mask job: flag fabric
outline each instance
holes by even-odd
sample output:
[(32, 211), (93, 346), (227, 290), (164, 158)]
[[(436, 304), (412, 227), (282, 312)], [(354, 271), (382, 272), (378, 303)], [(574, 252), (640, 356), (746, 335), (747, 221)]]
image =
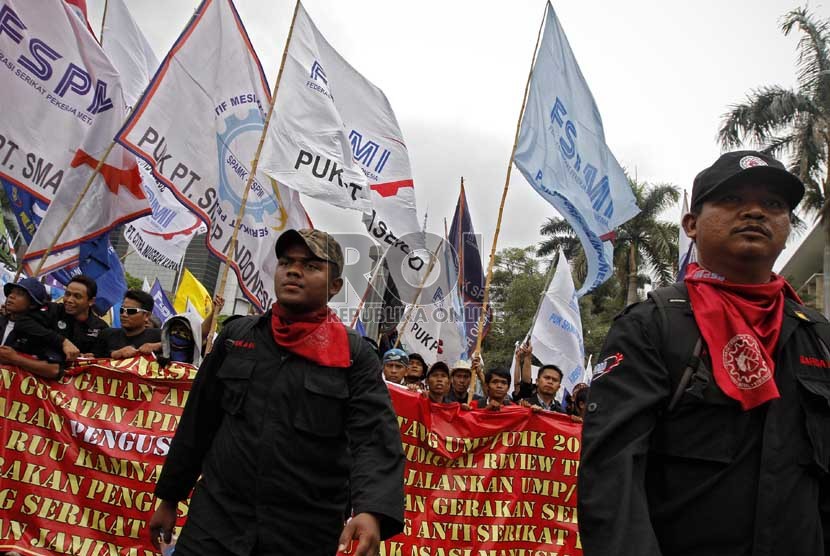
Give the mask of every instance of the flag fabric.
[[(233, 3), (229, 0), (204, 0), (162, 63), (152, 82), (118, 135), (118, 141), (149, 163), (155, 177), (165, 185), (208, 226), (207, 247), (212, 254), (224, 260), (229, 250), (252, 160), (264, 126), (265, 111), (271, 100), (264, 73)], [(244, 294), (259, 310), (266, 310), (274, 301), (273, 276), (276, 269), (275, 240), (285, 229), (311, 227), (296, 191), (289, 190), (258, 171), (248, 196), (236, 246), (229, 261)]]
[(207, 233), (207, 228), (203, 222), (177, 199), (173, 192), (153, 177), (147, 164), (142, 160), (139, 164), (142, 180), (142, 185), (151, 207), (152, 214), (126, 224), (123, 229), (123, 237), (138, 255), (146, 260), (164, 268), (179, 272), (187, 249), (195, 235)]
[[(32, 262), (42, 258), (107, 148), (123, 120), (123, 97), (118, 74), (95, 39), (85, 28), (84, 22), (63, 2), (6, 0), (2, 5), (0, 47), (9, 64), (0, 64), (0, 84), (3, 88), (4, 104), (16, 109), (0, 111), (0, 135), (16, 147), (8, 152), (0, 173), (4, 180), (25, 190), (48, 207), (30, 242), (24, 261), (25, 270), (32, 276)], [(142, 190), (134, 157), (115, 145), (76, 212), (60, 236), (41, 274), (78, 261), (78, 244), (103, 233), (122, 223), (149, 213), (149, 206)]]
[(146, 276), (143, 279), (142, 286), (141, 290), (147, 293), (150, 293), (151, 289), (151, 286)]
[[(466, 198), (465, 188), (462, 183), (454, 215), (450, 226), (448, 240), (454, 249), (461, 294), (464, 310), (464, 320), (466, 347), (466, 354), (472, 354), (476, 346), (478, 334), (478, 324), (484, 297), (485, 274), (483, 268), (478, 238), (475, 233)], [(484, 321), (484, 330), (481, 338), (487, 335), (492, 319), (492, 307), (488, 306), (487, 314)]]
[(162, 287), (157, 277), (149, 292), (153, 298), (154, 302), (153, 314), (163, 323), (171, 316), (177, 313), (176, 312), (173, 305), (169, 300)]
[(107, 0), (101, 39), (103, 49), (120, 75), (126, 107), (129, 111), (136, 104), (159, 65), (158, 59), (146, 38), (132, 17), (124, 0)]
[(189, 270), (185, 268), (176, 293), (173, 305), (176, 313), (185, 313), (188, 309), (188, 303), (191, 304), (203, 319), (212, 311), (212, 298), (207, 290)]
[(687, 268), (689, 263), (697, 262), (696, 245), (686, 234), (682, 224), (683, 217), (689, 212), (688, 199), (687, 192), (684, 190), (683, 202), (680, 216), (681, 220), (679, 227), (678, 256), (679, 256), (678, 265), (678, 272), (676, 281), (680, 282), (684, 280)]
[(85, 242), (80, 245), (80, 251), (79, 274), (83, 274), (96, 281), (97, 291), (94, 306), (95, 310), (99, 315), (107, 312), (111, 307), (120, 306), (124, 295), (128, 289), (124, 270), (119, 257), (109, 241), (108, 233), (93, 240)]
[[(196, 215), (183, 206), (167, 188), (153, 177), (150, 166), (142, 162), (139, 167), (144, 191), (152, 210), (152, 215), (134, 221), (126, 225), (123, 231), (124, 237), (138, 255), (152, 263), (178, 272), (185, 252), (194, 235), (198, 233), (204, 234), (207, 230)], [(127, 112), (131, 110), (143, 93), (159, 65), (158, 59), (128, 10), (124, 0), (107, 1), (102, 40), (102, 47), (121, 76)]]
[(582, 381), (584, 373), (584, 346), (581, 320), (577, 294), (574, 286), (569, 263), (560, 249), (558, 262), (554, 275), (543, 296), (531, 332), (531, 338), (534, 356), (543, 364), (556, 364), (563, 372), (562, 389), (571, 392), (576, 384)]
[(14, 268), (18, 265), (14, 253), (14, 248), (6, 226), (4, 218), (0, 214), (0, 264), (1, 264)]
[(409, 352), (421, 354), (428, 366), (439, 360), (451, 364), (457, 360), (466, 358), (466, 345), (463, 326), (463, 313), (457, 291), (457, 276), (452, 262), (453, 254), (451, 245), (443, 240), (440, 245), (433, 247), (436, 261), (425, 280), (416, 304), (408, 304), (406, 314), (399, 327), (401, 342)]
[(549, 1), (547, 6), (545, 28), (534, 66), (517, 148), (513, 161), (532, 187), (569, 222), (580, 239), (587, 258), (588, 273), (578, 295), (583, 295), (608, 279), (613, 274), (613, 250), (609, 240), (613, 238), (613, 230), (640, 212), (625, 173), (606, 144), (601, 117), (591, 92), (581, 72), (559, 21)]
[(384, 92), (360, 74), (329, 44), (300, 4), (298, 8), (273, 115), (260, 162), (263, 171), (278, 181), (307, 195), (339, 207), (363, 211), (363, 221), (371, 237), (385, 250), (391, 246), (396, 269), (401, 261), (411, 276), (408, 282), (417, 282), (416, 274), (425, 268), (425, 261), (417, 252), (422, 246), (414, 192), (414, 185), (407, 147), (393, 110)]

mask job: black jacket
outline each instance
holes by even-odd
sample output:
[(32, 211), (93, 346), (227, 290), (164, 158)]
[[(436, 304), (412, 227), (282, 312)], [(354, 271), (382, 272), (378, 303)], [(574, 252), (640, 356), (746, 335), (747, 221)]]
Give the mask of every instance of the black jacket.
[(101, 331), (109, 328), (106, 322), (91, 312), (86, 320), (82, 322), (77, 320), (72, 316), (66, 313), (64, 305), (60, 303), (50, 303), (48, 314), (51, 326), (56, 332), (70, 341), (83, 353), (93, 353), (97, 345)]
[(383, 538), (399, 533), (403, 526), (403, 455), (399, 430), (377, 356), (359, 336), (349, 329), (353, 365), (347, 369), (321, 367), (280, 348), (271, 337), (269, 312), (263, 316), (238, 319), (227, 325), (199, 370), (155, 492), (164, 500), (184, 500), (201, 473), (189, 507), (188, 521), (178, 542), (185, 553), (201, 554), (198, 538), (208, 536), (224, 545), (223, 555), (273, 554), (334, 555), (338, 538), (348, 512), (370, 512), (380, 517)]
[[(2, 344), (13, 348), (18, 352), (34, 356), (38, 359), (52, 363), (63, 363), (64, 357), (62, 346), (64, 338), (56, 332), (52, 330), (50, 326), (48, 313), (45, 308), (32, 310), (18, 317), (14, 324), (14, 328)], [(0, 336), (4, 332), (9, 320), (7, 316), (0, 316)]]
[(696, 381), (672, 411), (666, 409), (699, 334), (688, 301), (667, 307), (668, 333), (662, 335), (658, 310), (652, 300), (631, 306), (616, 319), (609, 333), (591, 386), (583, 432), (583, 446), (578, 480), (580, 533), (585, 555), (680, 556), (760, 556), (784, 554), (815, 556), (827, 554), (823, 537), (827, 506), (826, 491), (830, 453), (830, 352), (826, 355), (811, 328), (828, 325), (819, 314), (787, 300), (776, 356), (774, 377), (781, 397), (749, 411), (742, 411), (738, 402), (725, 396), (713, 381)]

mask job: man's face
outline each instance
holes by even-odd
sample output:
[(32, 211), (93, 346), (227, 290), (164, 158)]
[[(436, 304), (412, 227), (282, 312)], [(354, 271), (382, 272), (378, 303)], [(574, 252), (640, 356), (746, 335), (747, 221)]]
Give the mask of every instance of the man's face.
[(383, 367), (384, 376), (387, 381), (399, 384), (402, 382), (407, 367), (402, 363), (398, 361), (391, 361), (385, 363)]
[(301, 313), (319, 310), (326, 306), (330, 298), (339, 292), (343, 283), (341, 278), (333, 278), (334, 266), (330, 263), (319, 259), (303, 243), (296, 243), (285, 248), (278, 260), (278, 264), (275, 276), (275, 290), (278, 302), (282, 307), (294, 313)]
[(703, 202), (698, 215), (688, 214), (684, 216), (683, 226), (688, 236), (696, 242), (701, 264), (708, 269), (715, 270), (724, 266), (739, 264), (743, 261), (753, 266), (768, 266), (770, 271), (776, 259), (785, 246), (790, 230), (790, 210), (785, 198), (774, 187), (764, 184), (754, 184), (742, 183), (714, 192), (711, 198)]
[(537, 379), (537, 390), (542, 394), (548, 396), (555, 396), (559, 389), (561, 384), (561, 379), (559, 373), (552, 369), (545, 369), (539, 376)]
[(424, 372), (424, 368), (422, 363), (418, 360), (412, 359), (408, 365), (405, 374), (405, 381), (408, 383), (414, 383), (419, 382), (423, 378)]
[(86, 286), (78, 282), (70, 282), (67, 286), (64, 296), (64, 306), (66, 313), (72, 316), (85, 316), (89, 314), (89, 311), (94, 302), (94, 298), (89, 298)]
[(428, 390), (435, 395), (440, 395), (442, 396), (447, 394), (449, 390), (449, 376), (444, 370), (436, 370), (431, 373), (427, 379)]
[(13, 286), (6, 298), (5, 305), (6, 313), (10, 315), (20, 315), (25, 313), (34, 306), (34, 303), (26, 290), (17, 286)]
[(122, 303), (120, 314), (121, 327), (126, 331), (135, 331), (145, 329), (149, 323), (149, 319), (150, 313), (142, 308), (139, 302), (130, 298), (125, 298)]
[(471, 380), (471, 371), (464, 369), (458, 369), (453, 372), (451, 378), (452, 387), (455, 392), (462, 393), (466, 393), (469, 388)]
[(487, 384), (489, 396), (492, 400), (501, 401), (506, 397), (509, 387), (509, 381), (502, 377), (494, 375)]

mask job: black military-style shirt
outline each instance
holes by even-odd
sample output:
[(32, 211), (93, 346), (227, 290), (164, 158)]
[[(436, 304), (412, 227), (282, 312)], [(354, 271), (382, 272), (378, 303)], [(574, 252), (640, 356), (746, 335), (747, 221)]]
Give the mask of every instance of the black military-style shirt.
[(591, 384), (582, 437), (583, 443), (578, 483), (580, 536), (586, 556), (762, 556), (782, 554), (821, 556), (828, 554), (828, 472), (830, 465), (830, 357), (820, 345), (812, 327), (828, 325), (819, 314), (787, 300), (776, 354), (774, 378), (781, 397), (747, 411), (721, 391), (711, 376), (694, 378), (674, 409), (668, 407), (699, 334), (688, 302), (667, 306), (668, 336), (664, 337), (656, 304), (651, 300), (629, 307), (612, 325)]
[[(226, 326), (199, 370), (155, 491), (158, 497), (172, 502), (185, 499), (201, 473), (190, 503), (187, 522), (176, 546), (185, 554), (229, 554), (243, 556), (254, 554), (333, 555), (347, 514), (369, 512), (380, 518), (382, 538), (397, 534), (403, 527), (403, 456), (399, 430), (377, 356), (351, 329), (351, 368), (324, 368), (279, 347), (271, 337), (269, 312), (263, 316), (238, 319)], [(222, 545), (222, 550), (204, 548), (201, 538)]]
[(94, 353), (102, 331), (109, 328), (108, 324), (91, 312), (86, 320), (80, 321), (73, 316), (66, 313), (64, 304), (51, 304), (49, 314), (53, 329), (70, 341), (78, 348), (81, 353)]

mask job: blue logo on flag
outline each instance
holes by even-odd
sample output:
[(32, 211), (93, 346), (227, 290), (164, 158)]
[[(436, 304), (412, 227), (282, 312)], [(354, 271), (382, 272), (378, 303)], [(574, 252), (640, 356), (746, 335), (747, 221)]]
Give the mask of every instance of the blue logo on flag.
[(325, 72), (321, 65), (315, 60), (312, 65), (310, 75), (312, 79), (321, 81), (325, 84), (328, 85), (327, 77)]

